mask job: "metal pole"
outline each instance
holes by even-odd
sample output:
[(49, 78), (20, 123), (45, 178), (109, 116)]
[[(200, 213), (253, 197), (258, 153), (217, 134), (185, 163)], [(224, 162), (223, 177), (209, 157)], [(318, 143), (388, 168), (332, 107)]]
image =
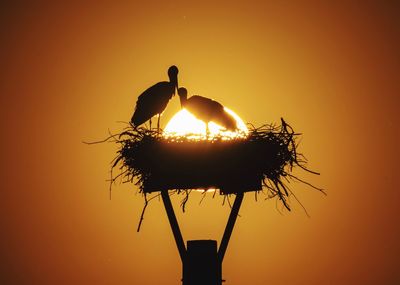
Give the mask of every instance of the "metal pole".
[(186, 259), (183, 265), (183, 285), (222, 285), (221, 264), (218, 259), (217, 250), (217, 241), (213, 240), (191, 240), (187, 242), (187, 250)]
[(175, 215), (171, 201), (169, 196), (168, 191), (162, 189), (161, 194), (166, 211), (175, 240), (179, 253), (182, 262), (184, 262), (186, 255), (186, 250), (185, 246), (179, 226)]
[(218, 258), (220, 263), (222, 264), (223, 259), (233, 230), (239, 211), (244, 195), (243, 192), (236, 194), (236, 197), (233, 205), (231, 211), (221, 242), (221, 244), (218, 251)]

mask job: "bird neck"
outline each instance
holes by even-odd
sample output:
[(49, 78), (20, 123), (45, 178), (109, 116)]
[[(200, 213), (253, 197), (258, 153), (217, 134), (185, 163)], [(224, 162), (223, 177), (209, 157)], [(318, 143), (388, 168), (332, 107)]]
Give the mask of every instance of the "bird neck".
[(172, 82), (173, 86), (177, 87), (178, 85), (178, 80), (176, 75), (169, 75), (169, 80), (171, 84)]
[(187, 96), (180, 96), (180, 101), (182, 109), (184, 106), (185, 108), (185, 106), (187, 102)]

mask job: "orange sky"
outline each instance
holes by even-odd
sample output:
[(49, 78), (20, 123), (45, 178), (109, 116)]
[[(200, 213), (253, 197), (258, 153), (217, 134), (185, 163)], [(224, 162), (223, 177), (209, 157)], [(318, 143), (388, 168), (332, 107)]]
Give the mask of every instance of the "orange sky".
[[(303, 136), (300, 148), (310, 161), (309, 167), (323, 174), (319, 177), (298, 173), (303, 178), (328, 190), (327, 198), (299, 183), (291, 183), (292, 189), (311, 213), (309, 219), (294, 200), (292, 213), (279, 213), (273, 200), (255, 202), (252, 194), (246, 195), (224, 262), (223, 273), (227, 285), (250, 284), (256, 285), (371, 284), (399, 285), (398, 261), (400, 256), (398, 210), (399, 193), (398, 171), (399, 147), (398, 109), (399, 85), (399, 6), (392, 1), (340, 1), (336, 4), (280, 1), (247, 1), (242, 3), (205, 1), (145, 1), (126, 4), (48, 4), (17, 1), (22, 4), (3, 4), (0, 10), (1, 62), (1, 194), (0, 284), (141, 284), (180, 284), (181, 264), (161, 201), (154, 201), (149, 205), (140, 234), (135, 232), (143, 203), (134, 186), (125, 184), (115, 187), (112, 201), (108, 199), (109, 166), (116, 150), (113, 144), (86, 146), (81, 141), (105, 138), (108, 129), (118, 131), (131, 116), (138, 95), (151, 84), (165, 79), (168, 66), (175, 63), (180, 69), (180, 84), (188, 88), (189, 93), (212, 97), (236, 112), (246, 121), (256, 125), (279, 121), (282, 116)], [(177, 210), (184, 239), (221, 238), (229, 210), (220, 197), (205, 199), (199, 207), (200, 196), (193, 195), (184, 214)], [(163, 124), (180, 106), (176, 96), (163, 117)], [(180, 198), (173, 200), (177, 209)]]

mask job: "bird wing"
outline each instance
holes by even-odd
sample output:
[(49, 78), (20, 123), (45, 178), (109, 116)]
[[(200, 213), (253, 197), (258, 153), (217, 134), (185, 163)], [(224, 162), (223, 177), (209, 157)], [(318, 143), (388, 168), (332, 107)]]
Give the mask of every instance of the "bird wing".
[(215, 108), (219, 108), (217, 107), (219, 106), (214, 103), (220, 104), (216, 102), (215, 101), (208, 98), (197, 95), (195, 95), (188, 98), (188, 99), (185, 107), (195, 116), (199, 119), (202, 120), (207, 123), (211, 120), (215, 111)]
[(133, 116), (132, 117), (131, 122), (136, 126), (142, 124), (156, 115), (162, 113), (165, 109), (169, 100), (173, 97), (175, 87), (170, 82), (164, 81), (165, 82), (160, 82), (150, 87), (143, 92), (138, 98)]
[(209, 98), (203, 97), (198, 95), (194, 95), (188, 99), (187, 103), (187, 107), (191, 113), (197, 117), (198, 119), (202, 120), (207, 123), (212, 121), (224, 127), (229, 130), (235, 130), (237, 127), (236, 120), (229, 114), (225, 111), (223, 105), (216, 101)]

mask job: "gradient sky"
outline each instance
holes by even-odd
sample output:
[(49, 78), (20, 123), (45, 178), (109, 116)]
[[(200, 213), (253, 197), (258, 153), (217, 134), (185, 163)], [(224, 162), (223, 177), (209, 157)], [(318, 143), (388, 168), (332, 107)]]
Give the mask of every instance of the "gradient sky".
[[(327, 197), (299, 183), (291, 183), (292, 189), (311, 214), (309, 219), (293, 199), (293, 212), (280, 212), (275, 200), (254, 200), (254, 194), (246, 195), (223, 265), (223, 276), (227, 285), (251, 284), (292, 285), (334, 284), (351, 285), (400, 284), (399, 261), (399, 182), (398, 111), (400, 73), (399, 18), (400, 7), (396, 1), (316, 1), (245, 1), (238, 3), (231, 1), (132, 1), (128, 4), (109, 1), (57, 4), (52, 1), (9, 1), (0, 7), (1, 65), (0, 90), (1, 121), (0, 276), (0, 284), (98, 284), (156, 284), (180, 284), (181, 265), (162, 202), (155, 200), (149, 205), (140, 234), (135, 232), (144, 201), (133, 185), (124, 184), (114, 187), (112, 200), (107, 199), (110, 162), (117, 152), (114, 144), (83, 145), (81, 140), (97, 140), (120, 130), (131, 117), (137, 97), (147, 87), (166, 78), (166, 70), (173, 63), (180, 68), (180, 84), (188, 88), (190, 94), (198, 94), (216, 99), (256, 126), (280, 121), (281, 116), (303, 135), (300, 148), (309, 160), (309, 167), (323, 174), (314, 176), (297, 171), (298, 176), (328, 190)], [(222, 205), (222, 197), (207, 197), (199, 207), (200, 195), (193, 194), (184, 214), (177, 210), (181, 196), (173, 199), (185, 239), (221, 239), (230, 208)], [(179, 100), (175, 96), (161, 120), (164, 124), (179, 108)]]

